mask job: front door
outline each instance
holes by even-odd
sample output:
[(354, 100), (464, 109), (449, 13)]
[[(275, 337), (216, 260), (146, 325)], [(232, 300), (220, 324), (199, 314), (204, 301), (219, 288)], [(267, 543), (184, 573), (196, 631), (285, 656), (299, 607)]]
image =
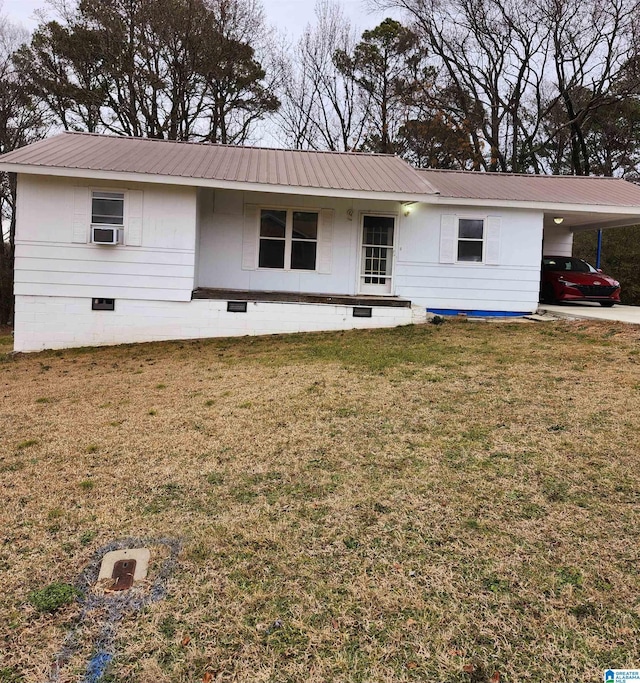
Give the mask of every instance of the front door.
[(392, 279), (395, 220), (394, 216), (364, 215), (362, 226), (362, 243), (360, 277), (360, 294), (392, 294)]

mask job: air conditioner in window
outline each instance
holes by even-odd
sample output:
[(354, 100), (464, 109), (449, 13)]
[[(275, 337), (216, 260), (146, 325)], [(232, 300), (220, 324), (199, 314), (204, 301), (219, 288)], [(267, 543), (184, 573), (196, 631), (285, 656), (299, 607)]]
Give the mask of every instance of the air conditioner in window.
[(114, 245), (118, 244), (118, 229), (114, 227), (92, 226), (91, 233), (92, 242), (97, 244), (108, 245)]

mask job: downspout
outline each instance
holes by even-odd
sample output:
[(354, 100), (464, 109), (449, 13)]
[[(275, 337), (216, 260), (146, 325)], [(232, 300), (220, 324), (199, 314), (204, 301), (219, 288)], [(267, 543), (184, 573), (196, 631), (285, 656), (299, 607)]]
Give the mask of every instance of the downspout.
[(600, 270), (601, 266), (602, 242), (602, 234), (603, 232), (601, 228), (598, 232), (597, 244), (596, 259), (596, 269)]

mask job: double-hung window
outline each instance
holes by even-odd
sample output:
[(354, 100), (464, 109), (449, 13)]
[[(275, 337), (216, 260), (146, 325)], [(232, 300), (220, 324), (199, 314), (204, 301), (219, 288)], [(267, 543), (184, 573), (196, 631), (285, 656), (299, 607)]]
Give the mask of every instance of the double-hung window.
[(93, 240), (98, 242), (107, 241), (108, 237), (114, 229), (118, 230), (124, 228), (124, 206), (125, 196), (123, 192), (92, 191), (91, 222), (93, 229)]
[(483, 262), (484, 254), (484, 219), (459, 218), (458, 223), (457, 262)]
[(258, 264), (260, 268), (292, 270), (316, 270), (319, 212), (294, 210), (288, 209), (260, 209), (259, 255)]

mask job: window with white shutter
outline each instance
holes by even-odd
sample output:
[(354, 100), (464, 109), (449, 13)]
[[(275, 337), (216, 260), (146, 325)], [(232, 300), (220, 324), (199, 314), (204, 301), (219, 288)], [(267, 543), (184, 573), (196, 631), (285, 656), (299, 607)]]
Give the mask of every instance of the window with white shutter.
[(143, 237), (143, 212), (144, 196), (141, 190), (103, 190), (78, 187), (75, 191), (75, 202), (73, 232), (73, 241), (86, 243), (88, 241), (98, 244), (125, 244), (129, 246), (141, 246)]
[(459, 216), (452, 214), (447, 214), (441, 216), (440, 249), (440, 263), (482, 263), (488, 265), (499, 265), (500, 261), (501, 237), (501, 217), (497, 216), (480, 217), (470, 216)]
[(283, 208), (277, 207), (269, 208), (247, 205), (245, 210), (243, 241), (242, 268), (246, 270), (263, 269), (315, 271), (329, 274), (331, 268), (333, 224), (333, 211)]

